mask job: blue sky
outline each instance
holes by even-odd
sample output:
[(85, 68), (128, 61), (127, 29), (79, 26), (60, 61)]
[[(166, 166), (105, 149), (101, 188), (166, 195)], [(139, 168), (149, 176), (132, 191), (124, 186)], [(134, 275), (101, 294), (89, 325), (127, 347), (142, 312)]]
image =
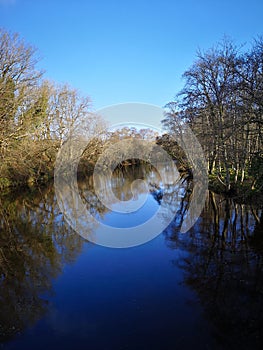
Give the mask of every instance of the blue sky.
[(46, 77), (57, 82), (66, 82), (92, 98), (94, 109), (117, 103), (130, 102), (141, 102), (153, 104), (161, 107), (172, 99), (183, 86), (181, 75), (193, 63), (197, 48), (208, 49), (227, 34), (238, 43), (250, 43), (258, 35), (263, 34), (263, 0), (242, 1), (234, 0), (222, 0), (218, 1), (198, 0), (173, 1), (169, 0), (155, 1), (131, 0), (124, 1), (99, 0), (95, 1), (37, 0), (0, 0), (0, 26), (19, 33), (30, 43), (37, 47), (42, 58), (40, 65), (46, 72)]

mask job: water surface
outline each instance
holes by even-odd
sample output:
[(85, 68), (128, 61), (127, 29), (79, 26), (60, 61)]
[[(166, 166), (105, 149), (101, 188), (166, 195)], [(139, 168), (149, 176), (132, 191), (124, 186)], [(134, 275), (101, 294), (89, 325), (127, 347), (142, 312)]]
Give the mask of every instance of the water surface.
[(169, 227), (155, 239), (138, 247), (122, 249), (107, 248), (92, 244), (72, 231), (64, 219), (57, 205), (52, 185), (37, 190), (17, 193), (1, 199), (0, 205), (0, 340), (2, 349), (167, 349), (260, 349), (262, 344), (263, 314), (263, 212), (260, 205), (244, 205), (211, 193), (207, 195), (206, 205), (201, 216), (189, 232), (180, 235), (180, 227), (189, 207), (191, 199), (192, 184), (186, 181), (162, 182), (154, 169), (144, 166), (126, 168), (122, 171), (116, 171), (111, 185), (116, 196), (124, 201), (132, 197), (130, 185), (134, 178), (151, 178), (152, 187), (150, 195), (142, 209), (125, 217), (121, 214), (108, 211), (98, 200), (92, 190), (92, 176), (79, 183), (80, 192), (88, 207), (102, 222), (120, 227), (128, 227), (139, 224), (156, 212), (162, 199), (158, 192), (169, 185), (172, 200), (175, 193), (179, 193), (178, 200), (170, 202), (177, 209), (175, 218)]

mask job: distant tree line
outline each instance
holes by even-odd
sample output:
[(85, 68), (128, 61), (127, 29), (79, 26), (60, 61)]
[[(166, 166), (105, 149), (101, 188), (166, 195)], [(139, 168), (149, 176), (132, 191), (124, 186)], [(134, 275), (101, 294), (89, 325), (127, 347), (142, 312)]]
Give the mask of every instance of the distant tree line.
[(168, 110), (162, 123), (168, 134), (163, 137), (163, 144), (169, 149), (175, 149), (169, 138), (169, 133), (182, 126), (179, 121), (189, 124), (202, 146), (207, 159), (207, 170), (210, 178), (210, 182), (227, 192), (236, 192), (241, 188), (251, 190), (262, 190), (263, 182), (263, 133), (262, 129), (263, 123), (263, 39), (259, 37), (248, 51), (236, 47), (231, 40), (226, 39), (211, 49), (205, 52), (198, 51), (196, 62), (183, 75), (185, 82), (184, 88), (177, 95), (175, 100), (167, 105)]

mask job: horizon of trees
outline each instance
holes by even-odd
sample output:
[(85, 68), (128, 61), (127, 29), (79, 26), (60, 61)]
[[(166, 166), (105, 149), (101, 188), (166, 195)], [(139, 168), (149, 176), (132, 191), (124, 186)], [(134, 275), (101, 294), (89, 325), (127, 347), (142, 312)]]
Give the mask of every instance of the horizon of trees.
[(0, 188), (21, 184), (31, 184), (48, 181), (53, 175), (57, 152), (72, 130), (80, 125), (85, 128), (85, 133), (92, 135), (91, 140), (83, 154), (79, 168), (85, 173), (96, 164), (97, 159), (108, 146), (126, 138), (147, 140), (160, 145), (174, 157), (183, 171), (191, 168), (191, 163), (186, 159), (184, 151), (173, 141), (169, 138), (169, 133), (181, 129), (183, 124), (187, 123), (200, 142), (207, 159), (207, 169), (210, 179), (221, 190), (228, 192), (235, 191), (240, 187), (260, 191), (263, 186), (263, 137), (262, 133), (263, 117), (263, 38), (256, 39), (249, 51), (238, 49), (231, 40), (226, 39), (206, 52), (199, 51), (195, 62), (183, 75), (185, 82), (183, 90), (178, 93), (175, 101), (169, 103), (162, 124), (167, 133), (161, 137), (146, 129), (125, 128), (112, 132), (106, 132), (106, 122), (98, 115), (92, 112), (90, 98), (83, 96), (76, 90), (66, 84), (60, 85), (44, 79), (44, 72), (38, 69), (37, 49), (22, 40), (19, 35), (0, 28)]

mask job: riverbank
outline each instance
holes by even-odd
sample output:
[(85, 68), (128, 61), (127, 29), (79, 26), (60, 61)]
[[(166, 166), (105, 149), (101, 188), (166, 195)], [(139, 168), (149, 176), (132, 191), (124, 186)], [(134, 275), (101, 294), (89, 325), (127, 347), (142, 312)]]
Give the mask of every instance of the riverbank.
[[(248, 204), (252, 201), (259, 204), (263, 203), (263, 188), (259, 189), (251, 189), (250, 183), (245, 182), (241, 185), (235, 187), (228, 191), (226, 191), (225, 187), (217, 180), (215, 176), (209, 176), (208, 189), (213, 192), (217, 194), (222, 195), (226, 198), (231, 198), (240, 203)], [(42, 174), (38, 177), (31, 177), (23, 181), (10, 181), (10, 179), (0, 177), (0, 196), (5, 195), (12, 193), (16, 193), (21, 190), (26, 192), (28, 191), (32, 192), (44, 187), (49, 186), (53, 182), (54, 178), (54, 173), (52, 172), (47, 174)], [(88, 166), (80, 168), (82, 169), (78, 173), (78, 178), (83, 180), (88, 176), (89, 176), (93, 173), (94, 165), (88, 163)], [(193, 178), (192, 172), (184, 167), (179, 167), (179, 172), (181, 177), (185, 178), (186, 180), (191, 181)], [(127, 168), (131, 166), (135, 167), (140, 165), (133, 162), (127, 162), (121, 165), (120, 169)]]

